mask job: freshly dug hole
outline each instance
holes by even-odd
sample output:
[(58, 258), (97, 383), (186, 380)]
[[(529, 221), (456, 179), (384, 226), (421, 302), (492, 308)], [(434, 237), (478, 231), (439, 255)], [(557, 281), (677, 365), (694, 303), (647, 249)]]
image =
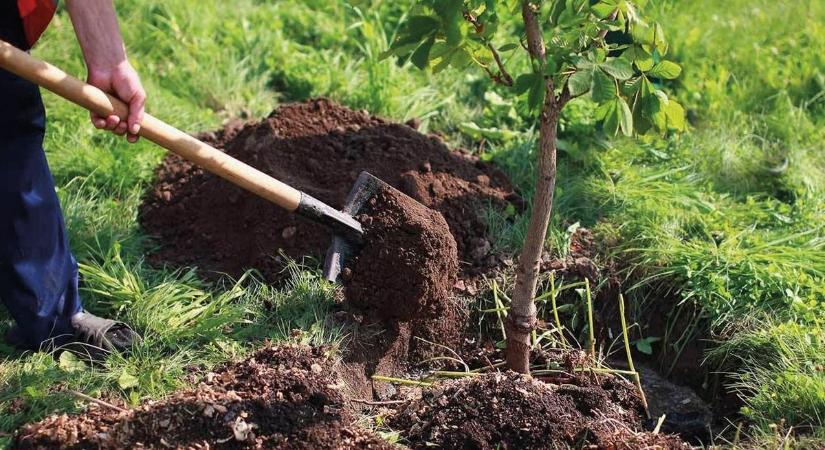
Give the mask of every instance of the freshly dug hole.
[(422, 205), (399, 191), (383, 187), (372, 197), (358, 218), (364, 227), (364, 245), (346, 273), (345, 289), (347, 299), (352, 305), (364, 310), (368, 316), (391, 320), (409, 321), (415, 318), (433, 317), (436, 312), (443, 310), (455, 282), (458, 268), (456, 244), (442, 215)]

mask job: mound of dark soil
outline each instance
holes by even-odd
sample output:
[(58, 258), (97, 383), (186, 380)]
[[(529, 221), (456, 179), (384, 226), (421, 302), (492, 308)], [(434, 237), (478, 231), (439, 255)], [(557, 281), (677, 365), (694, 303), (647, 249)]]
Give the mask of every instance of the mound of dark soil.
[(390, 426), (402, 430), (402, 435), (412, 448), (421, 449), (432, 447), (462, 449), (562, 449), (570, 446), (606, 449), (636, 449), (641, 448), (684, 449), (688, 448), (679, 440), (671, 436), (635, 431), (641, 428), (641, 405), (637, 397), (625, 395), (632, 389), (613, 378), (602, 383), (584, 383), (585, 385), (548, 383), (510, 372), (487, 374), (446, 383), (425, 391), (421, 399), (410, 401), (387, 420)]
[(388, 188), (378, 190), (364, 207), (363, 214), (357, 217), (364, 227), (364, 246), (351, 266), (351, 271), (345, 282), (347, 299), (352, 304), (367, 312), (369, 316), (392, 320), (408, 321), (416, 318), (433, 317), (448, 300), (455, 282), (458, 268), (456, 244), (443, 217), (437, 212), (422, 205), (399, 191)]
[[(457, 243), (462, 272), (466, 276), (483, 270), (488, 260), (489, 244), (485, 237), (485, 226), (480, 215), (486, 205), (504, 209), (511, 201), (520, 209), (521, 201), (502, 172), (468, 155), (452, 151), (437, 137), (423, 135), (412, 127), (347, 109), (323, 98), (281, 107), (263, 121), (244, 125), (234, 123), (221, 132), (200, 136), (233, 156), (339, 209), (359, 173), (366, 170), (443, 215)], [(247, 269), (256, 268), (269, 279), (276, 279), (283, 266), (277, 257), (280, 249), (293, 258), (312, 256), (321, 258), (330, 241), (329, 230), (279, 208), (195, 167), (176, 156), (169, 155), (158, 170), (156, 183), (140, 209), (139, 220), (146, 232), (159, 237), (160, 248), (151, 255), (150, 261), (178, 265), (196, 265), (208, 271), (221, 272), (237, 276)]]
[(334, 375), (332, 364), (321, 349), (295, 346), (266, 347), (243, 361), (228, 365), (208, 376), (196, 388), (176, 394), (164, 400), (121, 413), (110, 409), (92, 408), (85, 414), (74, 416), (54, 416), (20, 429), (15, 442), (16, 448), (62, 448), (75, 449), (98, 448), (195, 448), (338, 449), (388, 449), (396, 448), (370, 432), (352, 426), (353, 418), (344, 405), (343, 385)]

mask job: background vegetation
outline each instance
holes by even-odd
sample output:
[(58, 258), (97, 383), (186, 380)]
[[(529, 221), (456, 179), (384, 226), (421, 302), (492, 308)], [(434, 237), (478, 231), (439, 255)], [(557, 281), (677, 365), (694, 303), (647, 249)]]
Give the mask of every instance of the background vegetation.
[[(570, 105), (562, 118), (557, 206), (548, 243), (554, 249), (562, 248), (569, 224), (591, 227), (612, 258), (623, 262), (624, 288), (638, 319), (663, 302), (673, 306), (670, 321), (689, 319), (687, 331), (652, 344), (655, 350), (677, 355), (690, 339), (701, 337), (717, 340), (703, 368), (726, 373), (724, 381), (744, 398), (743, 416), (756, 426), (749, 430), (768, 448), (795, 426), (825, 440), (825, 306), (825, 153), (825, 4), (817, 0), (778, 2), (767, 0), (659, 0), (647, 8), (669, 31), (671, 57), (687, 68), (670, 90), (688, 110), (691, 128), (687, 134), (607, 143), (594, 123), (595, 106), (583, 98)], [(224, 2), (138, 0), (118, 4), (126, 45), (149, 93), (149, 111), (188, 131), (215, 129), (228, 117), (261, 118), (281, 102), (321, 95), (398, 120), (421, 118), (424, 130), (437, 130), (502, 167), (530, 197), (536, 133), (525, 103), (503, 100), (482, 74), (457, 76), (453, 73), (427, 74), (379, 57), (392, 39), (408, 2), (307, 0), (302, 2), (239, 0), (229, 9)], [(316, 269), (293, 266), (291, 283), (274, 288), (258, 282), (254, 274), (208, 286), (196, 278), (196, 270), (151, 269), (141, 261), (151, 241), (138, 230), (135, 211), (163, 152), (147, 142), (133, 146), (92, 129), (85, 113), (51, 95), (45, 95), (50, 122), (46, 145), (84, 281), (84, 297), (89, 310), (127, 320), (146, 333), (146, 340), (132, 355), (110, 357), (102, 367), (89, 367), (67, 356), (56, 360), (42, 352), (21, 356), (2, 346), (0, 368), (0, 448), (17, 426), (52, 412), (77, 410), (79, 404), (69, 389), (97, 396), (116, 395), (134, 403), (179, 389), (208, 366), (242, 354), (264, 338), (338, 343), (343, 338), (320, 324), (334, 288), (320, 280)], [(67, 16), (60, 14), (34, 53), (81, 77), (85, 74)], [(493, 213), (489, 221), (499, 250), (514, 251), (523, 236), (524, 217), (515, 217), (515, 227)], [(11, 325), (3, 309), (1, 332)]]

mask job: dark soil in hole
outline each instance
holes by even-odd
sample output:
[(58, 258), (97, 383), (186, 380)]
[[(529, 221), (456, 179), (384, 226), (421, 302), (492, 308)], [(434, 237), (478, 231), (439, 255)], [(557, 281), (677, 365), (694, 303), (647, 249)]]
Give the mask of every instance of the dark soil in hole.
[[(366, 170), (443, 215), (457, 244), (462, 276), (470, 277), (488, 270), (490, 245), (485, 236), (485, 226), (480, 216), (484, 207), (506, 208), (510, 203), (521, 210), (522, 202), (503, 173), (472, 156), (448, 149), (438, 137), (423, 135), (411, 127), (344, 108), (324, 98), (282, 106), (261, 122), (244, 124), (231, 123), (224, 130), (199, 136), (235, 157), (337, 208), (341, 207), (358, 174)], [(169, 155), (158, 170), (156, 183), (140, 209), (139, 220), (145, 231), (158, 237), (160, 246), (149, 259), (156, 264), (195, 265), (205, 270), (238, 276), (246, 269), (255, 268), (271, 280), (277, 279), (284, 263), (278, 259), (279, 249), (294, 258), (313, 256), (321, 258), (330, 241), (329, 230), (289, 213), (217, 177), (205, 172), (174, 155)]]
[(377, 191), (364, 207), (358, 218), (364, 227), (364, 246), (345, 271), (345, 287), (347, 300), (370, 316), (388, 320), (408, 321), (417, 318), (433, 317), (448, 300), (455, 282), (458, 268), (456, 246), (447, 224), (441, 214), (424, 206), (397, 190), (387, 188)]
[(431, 447), (461, 449), (538, 449), (592, 447), (602, 449), (636, 449), (641, 448), (688, 449), (686, 445), (674, 436), (642, 432), (642, 405), (630, 384), (608, 375), (583, 375), (564, 377), (564, 382), (553, 382), (555, 377), (540, 377), (532, 380), (512, 372), (486, 374), (445, 383), (425, 391), (420, 399), (413, 400), (398, 408), (397, 412), (388, 418), (389, 425), (401, 430), (411, 448), (422, 449)]
[[(651, 418), (645, 424), (648, 429), (655, 427), (658, 418), (665, 414), (666, 418), (661, 427), (661, 431), (678, 435), (689, 442), (700, 444), (710, 440), (714, 429), (721, 431), (729, 424), (722, 419), (735, 410), (737, 402), (731, 400), (730, 395), (713, 388), (707, 389), (707, 370), (701, 367), (701, 356), (707, 342), (696, 337), (674, 363), (672, 352), (666, 355), (661, 350), (663, 343), (657, 342), (652, 345), (657, 351), (655, 357), (634, 350), (634, 359), (641, 376), (641, 382), (648, 399)], [(555, 271), (556, 280), (562, 278), (568, 283), (589, 279), (592, 287), (601, 284), (601, 288), (596, 291), (594, 315), (598, 342), (609, 342), (621, 334), (621, 324), (618, 306), (618, 295), (623, 292), (622, 285), (628, 282), (619, 275), (618, 260), (602, 260), (603, 255), (609, 254), (603, 243), (596, 241), (589, 229), (579, 228), (571, 237), (567, 257), (559, 259), (547, 258), (542, 264), (541, 271)], [(673, 312), (673, 293), (653, 297), (652, 308), (636, 319), (643, 325), (641, 334), (638, 326), (631, 327), (631, 341), (645, 337), (663, 337), (667, 329), (668, 315)], [(628, 369), (623, 350), (612, 357), (608, 365), (615, 368)], [(559, 304), (578, 304), (580, 299), (577, 293), (569, 292), (559, 298)], [(683, 323), (677, 325), (673, 330), (678, 336), (692, 320), (693, 313), (684, 312)], [(669, 377), (665, 375), (672, 363), (674, 369)], [(628, 303), (628, 312), (634, 311)], [(570, 335), (579, 340), (582, 336)], [(701, 394), (707, 397), (708, 401), (703, 400)], [(691, 305), (684, 305), (686, 311)], [(628, 316), (628, 320), (633, 321), (633, 317)]]
[(386, 322), (348, 311), (339, 311), (332, 320), (335, 327), (341, 327), (347, 339), (344, 346), (343, 363), (340, 370), (352, 394), (359, 398), (384, 400), (396, 395), (393, 384), (374, 382), (371, 378), (374, 374), (392, 377), (405, 376), (412, 371), (418, 373), (439, 364), (443, 355), (452, 356), (451, 350), (460, 351), (468, 318), (464, 307), (452, 300), (439, 304), (433, 317), (416, 318), (408, 322), (390, 321)]
[(241, 362), (228, 365), (214, 372), (195, 388), (174, 395), (160, 402), (149, 402), (138, 408), (123, 413), (107, 408), (93, 407), (87, 413), (75, 416), (53, 416), (20, 429), (15, 442), (15, 448), (119, 449), (124, 448), (202, 448), (225, 449), (245, 448), (280, 449), (389, 449), (396, 448), (372, 433), (352, 425), (354, 418), (347, 408), (342, 384), (335, 375), (333, 364), (325, 355), (323, 349), (295, 346), (266, 347)]

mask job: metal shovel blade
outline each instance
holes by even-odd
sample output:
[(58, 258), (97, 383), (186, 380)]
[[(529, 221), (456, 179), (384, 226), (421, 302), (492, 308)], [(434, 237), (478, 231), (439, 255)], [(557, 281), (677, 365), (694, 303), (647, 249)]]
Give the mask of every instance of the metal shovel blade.
[[(340, 212), (352, 217), (356, 216), (364, 205), (378, 192), (383, 189), (395, 189), (366, 171), (362, 171), (348, 194), (345, 205)], [(331, 244), (327, 251), (323, 271), (324, 277), (331, 282), (337, 281), (346, 261), (355, 254), (361, 244), (340, 233), (334, 232)]]

